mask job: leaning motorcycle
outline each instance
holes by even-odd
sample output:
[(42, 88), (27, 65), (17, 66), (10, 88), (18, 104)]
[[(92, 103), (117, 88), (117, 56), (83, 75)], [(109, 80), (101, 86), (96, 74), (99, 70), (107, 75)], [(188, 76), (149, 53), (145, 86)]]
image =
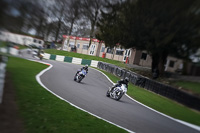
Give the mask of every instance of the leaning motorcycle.
[(118, 101), (119, 100), (120, 100), (123, 95), (127, 92), (127, 85), (125, 84), (120, 85), (122, 86), (118, 86), (114, 88), (113, 87), (112, 91), (110, 87), (106, 94), (107, 97), (110, 97)]
[(43, 59), (44, 55), (43, 53), (39, 53), (41, 54), (38, 56), (40, 59), (41, 61)]
[(78, 82), (79, 84), (81, 82), (84, 77), (85, 77), (87, 73), (86, 70), (82, 69), (84, 70), (79, 71), (75, 76), (74, 80)]

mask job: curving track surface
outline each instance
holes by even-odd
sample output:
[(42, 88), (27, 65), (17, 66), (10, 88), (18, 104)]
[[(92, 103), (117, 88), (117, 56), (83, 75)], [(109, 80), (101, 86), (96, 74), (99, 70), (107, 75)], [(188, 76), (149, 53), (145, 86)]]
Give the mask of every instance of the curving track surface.
[(107, 97), (106, 96), (106, 92), (109, 86), (113, 86), (104, 75), (97, 71), (89, 67), (89, 72), (87, 76), (83, 79), (81, 83), (76, 83), (73, 79), (75, 73), (81, 66), (79, 65), (67, 63), (48, 60), (44, 60), (44, 62), (47, 62), (53, 65), (53, 67), (41, 76), (41, 82), (50, 90), (56, 94), (77, 106), (107, 120), (123, 127), (137, 133), (199, 133), (199, 131), (191, 128), (168, 118), (153, 111), (145, 107), (130, 99), (126, 96), (123, 96), (120, 101), (116, 101)]

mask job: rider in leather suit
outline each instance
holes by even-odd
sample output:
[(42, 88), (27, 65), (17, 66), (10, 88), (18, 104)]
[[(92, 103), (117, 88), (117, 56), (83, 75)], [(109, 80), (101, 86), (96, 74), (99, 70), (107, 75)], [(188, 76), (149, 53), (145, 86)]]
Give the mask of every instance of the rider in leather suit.
[(74, 77), (74, 80), (76, 80), (76, 76), (79, 72), (83, 70), (83, 69), (87, 71), (85, 72), (88, 73), (88, 65), (86, 65), (79, 70), (77, 72)]
[(115, 87), (120, 86), (122, 85), (120, 84), (126, 84), (128, 90), (128, 86), (129, 78), (127, 77), (124, 79), (122, 79), (117, 82), (117, 85), (116, 83), (113, 87), (112, 85), (111, 92)]

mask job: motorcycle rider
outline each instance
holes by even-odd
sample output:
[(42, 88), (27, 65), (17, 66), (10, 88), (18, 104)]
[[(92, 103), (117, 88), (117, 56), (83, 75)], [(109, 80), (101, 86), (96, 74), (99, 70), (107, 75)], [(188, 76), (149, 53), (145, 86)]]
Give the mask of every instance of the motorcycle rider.
[(87, 74), (88, 72), (88, 65), (87, 64), (79, 70), (77, 72), (74, 77), (74, 80), (76, 80), (76, 76), (80, 71), (85, 70)]
[(86, 64), (85, 66), (80, 69), (83, 70), (83, 69), (86, 70), (87, 74), (88, 72), (88, 65)]
[(113, 87), (109, 90), (112, 91), (115, 87), (120, 86), (123, 84), (126, 84), (128, 90), (128, 86), (129, 78), (127, 77), (124, 79), (119, 80), (114, 86), (111, 86)]

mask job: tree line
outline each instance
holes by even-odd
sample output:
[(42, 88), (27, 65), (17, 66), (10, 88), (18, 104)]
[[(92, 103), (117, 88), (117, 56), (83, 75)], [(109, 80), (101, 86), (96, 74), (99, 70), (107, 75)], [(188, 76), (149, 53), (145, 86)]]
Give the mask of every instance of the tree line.
[(36, 0), (32, 1), (24, 0), (0, 0), (2, 7), (0, 10), (0, 29), (4, 29), (8, 30), (12, 32), (21, 33), (27, 33), (31, 30), (35, 30), (35, 35), (44, 38), (44, 40), (47, 40), (49, 36), (53, 37), (52, 41), (58, 41), (62, 39), (62, 35), (65, 34), (69, 35), (91, 37), (91, 38), (95, 37), (96, 25), (98, 19), (100, 14), (100, 10), (104, 7), (105, 0)]

